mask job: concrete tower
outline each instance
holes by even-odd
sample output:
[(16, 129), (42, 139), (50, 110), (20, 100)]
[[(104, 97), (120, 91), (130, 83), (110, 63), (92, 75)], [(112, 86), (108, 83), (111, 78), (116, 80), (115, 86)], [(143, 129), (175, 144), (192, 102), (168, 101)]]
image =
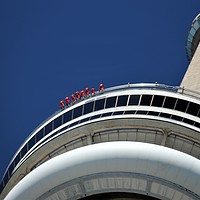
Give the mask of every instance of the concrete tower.
[[(0, 186), (1, 195), (0, 199), (11, 200), (54, 200), (83, 199), (87, 200), (102, 199), (126, 200), (131, 199), (143, 200), (147, 199), (180, 200), (200, 200), (200, 99), (197, 93), (190, 90), (199, 91), (199, 83), (196, 77), (191, 85), (188, 79), (195, 70), (199, 71), (196, 63), (199, 47), (195, 50), (194, 45), (198, 46), (196, 35), (187, 48), (189, 58), (193, 58), (181, 85), (187, 89), (158, 84), (128, 84), (105, 89), (80, 97), (75, 101), (54, 114), (33, 131), (21, 146), (12, 159), (6, 171)], [(196, 27), (198, 16), (192, 26)], [(195, 29), (196, 33), (197, 34), (199, 29)]]
[(186, 45), (186, 48), (188, 59), (190, 62), (189, 66), (182, 81), (181, 86), (193, 91), (199, 92), (199, 97), (200, 95), (200, 47), (199, 43), (200, 39), (200, 13), (193, 21), (189, 31), (188, 34)]

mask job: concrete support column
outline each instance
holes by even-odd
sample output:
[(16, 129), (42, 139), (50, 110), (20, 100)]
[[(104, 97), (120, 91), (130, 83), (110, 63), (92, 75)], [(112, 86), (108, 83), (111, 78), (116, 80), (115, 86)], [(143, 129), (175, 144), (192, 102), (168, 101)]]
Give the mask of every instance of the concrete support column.
[(171, 131), (172, 130), (166, 129), (164, 130), (163, 131), (163, 137), (161, 143), (162, 146), (165, 146), (167, 138)]
[(87, 141), (88, 145), (92, 144), (93, 143), (92, 136), (93, 138), (92, 134), (88, 134), (90, 135), (87, 135)]

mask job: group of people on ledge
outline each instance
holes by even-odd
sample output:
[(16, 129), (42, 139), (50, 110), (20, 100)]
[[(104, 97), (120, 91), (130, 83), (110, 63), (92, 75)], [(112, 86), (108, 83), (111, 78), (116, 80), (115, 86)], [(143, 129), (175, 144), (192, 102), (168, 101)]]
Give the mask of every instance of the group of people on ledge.
[[(84, 89), (86, 90), (82, 90), (79, 92), (80, 91), (76, 91), (76, 93), (71, 95), (71, 99), (70, 97), (66, 97), (64, 102), (64, 100), (61, 100), (60, 102), (60, 107), (61, 109), (65, 108), (65, 104), (67, 106), (72, 103), (80, 99), (82, 99), (90, 95), (94, 95), (96, 93), (94, 88), (89, 89), (89, 88)], [(99, 87), (99, 91), (103, 91), (104, 89), (104, 85), (101, 83)]]

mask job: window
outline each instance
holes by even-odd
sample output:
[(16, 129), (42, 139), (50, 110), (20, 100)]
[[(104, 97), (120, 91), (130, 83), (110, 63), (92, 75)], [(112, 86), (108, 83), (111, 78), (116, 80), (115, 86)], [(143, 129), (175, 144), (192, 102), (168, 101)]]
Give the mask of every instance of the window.
[(80, 123), (81, 123), (85, 122), (89, 120), (89, 118), (85, 118), (81, 120)]
[(75, 122), (71, 124), (70, 124), (68, 128), (72, 127), (79, 124), (79, 121)]
[(187, 113), (192, 115), (197, 116), (200, 106), (198, 104), (190, 102), (189, 105), (187, 112)]
[(115, 107), (116, 99), (116, 97), (110, 97), (106, 99), (106, 104), (105, 108), (108, 108)]
[(91, 120), (95, 119), (100, 118), (101, 115), (96, 115), (94, 116), (93, 116), (89, 119)]
[(6, 185), (9, 179), (8, 174), (8, 170), (5, 175), (3, 180), (5, 185)]
[(104, 113), (100, 116), (102, 117), (111, 116), (112, 114), (112, 112), (107, 112), (109, 113)]
[(175, 105), (177, 99), (172, 97), (166, 97), (164, 104), (164, 108), (167, 108), (174, 109)]
[(142, 95), (142, 99), (141, 100), (140, 105), (145, 106), (150, 106), (152, 97), (152, 95)]
[(13, 161), (9, 167), (8, 172), (9, 170), (9, 175), (11, 178), (12, 173), (14, 169), (14, 163)]
[(20, 159), (20, 152), (19, 152), (14, 161), (15, 162), (15, 166), (19, 163)]
[(138, 105), (139, 103), (140, 95), (131, 95), (129, 101), (128, 105)]
[(68, 111), (68, 112), (64, 114), (64, 118), (63, 121), (64, 119), (63, 123), (65, 123), (71, 120), (72, 118), (72, 110)]
[(54, 129), (55, 129), (62, 125), (62, 115), (60, 116), (54, 120)]
[(105, 99), (99, 99), (101, 100), (96, 100), (95, 105), (95, 109), (93, 110), (97, 111), (99, 110), (104, 109), (104, 107)]
[(148, 115), (157, 116), (159, 115), (159, 112), (150, 111), (149, 110)]
[(142, 114), (146, 115), (148, 111), (143, 111), (139, 110), (138, 112), (137, 110), (137, 114)]
[(3, 180), (0, 185), (0, 193), (1, 193), (4, 187), (3, 184)]
[(162, 107), (164, 99), (164, 96), (159, 96), (155, 95), (153, 99), (152, 106), (158, 107)]
[(82, 112), (83, 106), (80, 106), (74, 109), (73, 118), (76, 118), (82, 115)]
[(113, 115), (123, 115), (123, 112), (125, 111), (116, 111), (118, 112), (114, 112)]
[(160, 116), (166, 118), (170, 118), (172, 116), (170, 114), (164, 113), (160, 113)]
[(125, 111), (124, 115), (125, 114), (135, 114), (137, 112), (134, 110), (130, 110), (132, 111)]
[(127, 105), (128, 95), (124, 95), (122, 96), (118, 96), (117, 106), (126, 106)]
[(32, 148), (34, 146), (35, 142), (35, 136), (33, 136), (28, 142), (28, 150)]
[(36, 143), (42, 139), (43, 137), (43, 129), (41, 129), (36, 135)]
[(174, 115), (172, 115), (171, 119), (177, 120), (178, 121), (182, 121), (184, 119), (182, 117)]
[(184, 122), (188, 124), (193, 125), (194, 123), (194, 121), (184, 118), (183, 121)]
[(195, 126), (199, 128), (200, 128), (200, 123), (196, 122), (195, 121)]
[(46, 135), (52, 131), (52, 122), (51, 122), (45, 126), (45, 135)]
[(84, 114), (90, 113), (94, 111), (93, 110), (94, 102), (92, 101), (93, 102), (86, 103), (84, 106)]
[(21, 153), (21, 158), (23, 158), (23, 157), (27, 152), (27, 144), (22, 148)]
[(175, 109), (176, 110), (180, 111), (185, 112), (188, 104), (188, 101), (182, 100), (183, 99), (178, 99)]

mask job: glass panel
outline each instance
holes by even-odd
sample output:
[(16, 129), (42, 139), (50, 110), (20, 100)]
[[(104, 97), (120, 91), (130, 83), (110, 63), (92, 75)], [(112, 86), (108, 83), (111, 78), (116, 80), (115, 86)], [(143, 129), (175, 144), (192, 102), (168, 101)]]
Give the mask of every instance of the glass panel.
[(140, 95), (131, 95), (129, 100), (129, 104), (127, 105), (138, 105), (139, 103), (139, 101)]
[(14, 169), (14, 163), (13, 161), (9, 167), (8, 172), (9, 170), (9, 175), (11, 178), (12, 173)]
[(149, 110), (148, 115), (157, 116), (159, 115), (159, 112), (150, 111)]
[(82, 115), (82, 112), (83, 106), (80, 106), (74, 109), (73, 118), (76, 118)]
[(118, 112), (114, 112), (113, 115), (123, 115), (123, 112), (125, 111), (116, 111)]
[(170, 118), (172, 116), (170, 114), (164, 113), (160, 113), (160, 116), (166, 118)]
[(191, 47), (191, 42), (187, 42), (187, 49), (188, 51)]
[(4, 187), (3, 186), (3, 180), (0, 185), (0, 193), (1, 193)]
[(72, 118), (72, 110), (70, 110), (70, 111), (64, 114), (64, 122), (62, 123), (65, 123), (71, 120)]
[(163, 107), (166, 108), (174, 109), (175, 105), (177, 99), (172, 97), (166, 97), (165, 102)]
[(15, 165), (15, 166), (19, 163), (20, 159), (20, 152), (19, 152), (14, 161)]
[(93, 103), (93, 101), (84, 105), (84, 114), (85, 114), (93, 112), (94, 101)]
[(35, 136), (34, 136), (29, 140), (28, 145), (28, 150), (32, 148), (34, 146), (35, 142)]
[(106, 99), (106, 104), (105, 108), (108, 108), (115, 107), (116, 99), (116, 97), (110, 97)]
[(158, 107), (162, 107), (164, 99), (164, 96), (159, 96), (155, 95), (153, 99), (152, 106)]
[(181, 99), (178, 99), (175, 109), (176, 110), (180, 111), (185, 112), (189, 102)]
[(196, 31), (193, 27), (190, 29), (190, 33), (194, 36), (196, 32)]
[(184, 122), (188, 124), (189, 124), (193, 125), (195, 122), (191, 120), (184, 118), (183, 121)]
[(23, 158), (23, 157), (27, 152), (27, 144), (22, 148), (21, 153), (21, 158)]
[(54, 120), (54, 129), (55, 129), (62, 125), (62, 115), (60, 116)]
[(85, 118), (81, 120), (80, 123), (81, 123), (85, 122), (89, 120), (89, 118)]
[(93, 110), (97, 111), (99, 110), (104, 109), (104, 107), (105, 99), (99, 99), (101, 100), (96, 100), (95, 105), (95, 109)]
[(200, 106), (198, 104), (190, 102), (187, 112), (187, 113), (192, 115), (197, 116)]
[(193, 36), (189, 31), (188, 40), (188, 42), (189, 40), (192, 44)]
[(9, 179), (8, 178), (8, 170), (5, 175), (3, 181), (4, 179), (4, 184), (6, 185)]
[(70, 124), (68, 128), (72, 127), (80, 123), (79, 122), (78, 120), (77, 122), (75, 122), (71, 124)]
[(112, 114), (112, 112), (107, 112), (109, 113), (105, 113), (100, 116), (102, 117), (111, 116)]
[(172, 115), (171, 119), (177, 120), (178, 121), (182, 121), (184, 119), (182, 117), (174, 115)]
[(195, 126), (199, 128), (200, 128), (200, 123), (196, 122), (195, 121)]
[(94, 116), (93, 116), (89, 119), (91, 120), (95, 119), (100, 118), (101, 115), (96, 115)]
[(142, 99), (141, 100), (140, 105), (149, 106), (150, 106), (151, 101), (152, 97), (152, 95), (142, 95)]
[(122, 96), (118, 96), (118, 99), (117, 106), (126, 106), (127, 105), (128, 95), (124, 95)]
[(133, 110), (131, 111), (125, 111), (124, 115), (125, 114), (135, 114), (137, 112)]
[(52, 122), (51, 122), (45, 126), (45, 135), (46, 135), (52, 131)]
[(137, 111), (137, 114), (142, 114), (146, 115), (148, 111)]
[(36, 135), (36, 143), (42, 139), (43, 137), (43, 129), (41, 129)]
[(198, 30), (200, 26), (198, 22), (199, 21), (195, 21), (195, 23), (193, 25), (195, 30)]

